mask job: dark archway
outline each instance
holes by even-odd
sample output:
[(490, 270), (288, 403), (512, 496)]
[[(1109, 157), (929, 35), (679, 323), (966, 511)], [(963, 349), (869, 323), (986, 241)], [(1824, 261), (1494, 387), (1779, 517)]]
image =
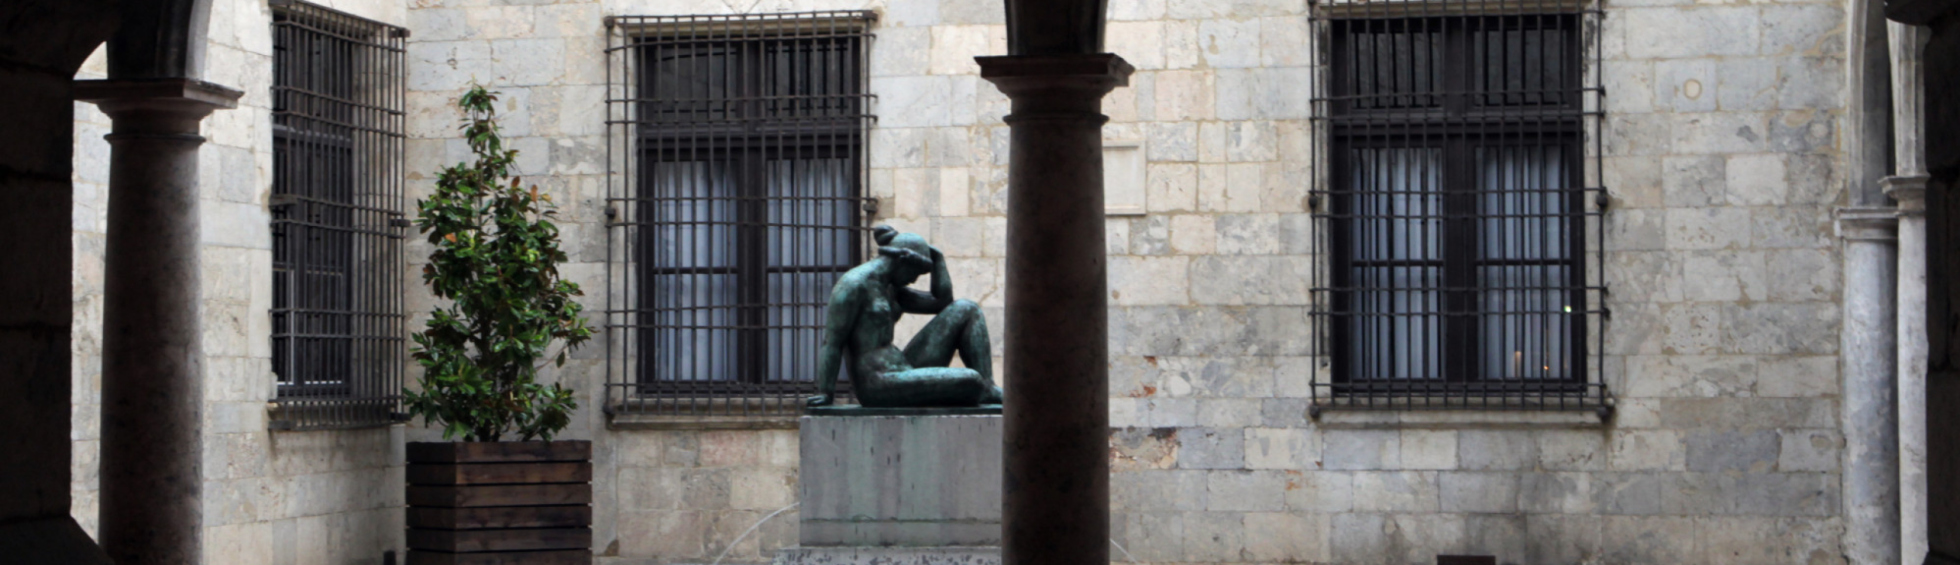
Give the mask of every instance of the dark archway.
[[(1926, 391), (1928, 535), (1931, 551), (1923, 563), (1960, 564), (1960, 412), (1953, 409), (1960, 404), (1960, 192), (1960, 132), (1960, 5), (1946, 0), (1889, 0), (1886, 7), (1887, 18), (1905, 23), (1930, 27), (1931, 35), (1922, 57), (1925, 110), (1923, 129), (1929, 179), (1926, 189), (1927, 215), (1927, 324), (1930, 349)], [(1920, 563), (1917, 556), (1905, 556), (1906, 563)]]
[(18, 0), (0, 5), (0, 202), (0, 291), (0, 384), (0, 462), (0, 553), (25, 563), (107, 563), (106, 557), (70, 517), (70, 441), (71, 371), (70, 349), (72, 253), (71, 244), (74, 74), (87, 56), (116, 30), (116, 0)]

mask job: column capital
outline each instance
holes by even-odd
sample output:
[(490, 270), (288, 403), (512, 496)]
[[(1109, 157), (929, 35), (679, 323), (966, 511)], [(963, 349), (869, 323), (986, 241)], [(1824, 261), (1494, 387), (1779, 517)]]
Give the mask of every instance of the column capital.
[(215, 110), (234, 108), (243, 91), (200, 80), (184, 78), (76, 80), (74, 91), (77, 100), (95, 104), (114, 120), (114, 135), (168, 135), (195, 134), (201, 120)]
[(1128, 85), (1128, 79), (1134, 68), (1118, 55), (1106, 53), (1075, 55), (1052, 55), (990, 56), (974, 57), (981, 68), (981, 77), (993, 83), (1015, 103), (1013, 114), (1022, 116), (1044, 114), (1100, 113), (1101, 97), (1117, 87)]
[(1930, 176), (1922, 175), (1890, 176), (1882, 178), (1879, 182), (1884, 194), (1898, 202), (1898, 214), (1915, 216), (1923, 215), (1925, 208), (1925, 188)]
[(1835, 209), (1833, 213), (1835, 220), (1835, 230), (1839, 238), (1852, 241), (1891, 241), (1896, 239), (1896, 230), (1898, 209), (1890, 207), (1846, 207)]

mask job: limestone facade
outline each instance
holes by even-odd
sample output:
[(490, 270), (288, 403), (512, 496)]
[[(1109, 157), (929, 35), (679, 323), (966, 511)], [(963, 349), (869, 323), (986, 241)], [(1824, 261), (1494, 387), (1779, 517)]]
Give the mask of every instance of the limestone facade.
[[(1491, 554), (1516, 563), (1843, 563), (1838, 339), (1841, 260), (1829, 213), (1844, 202), (1844, 19), (1840, 2), (1609, 1), (1600, 36), (1606, 97), (1602, 172), (1611, 197), (1604, 256), (1610, 318), (1600, 359), (1618, 410), (1608, 423), (1588, 414), (1397, 413), (1308, 415), (1310, 376), (1324, 365), (1312, 355), (1308, 292), (1315, 260), (1305, 189), (1310, 184), (1312, 36), (1306, 0), (1110, 0), (1107, 47), (1138, 68), (1129, 85), (1105, 98), (1105, 140), (1141, 146), (1144, 213), (1106, 220), (1110, 267), (1112, 522), (1117, 560), (1159, 563), (1415, 563), (1443, 554)], [(502, 92), (503, 123), (525, 177), (561, 203), (571, 279), (592, 291), (605, 287), (605, 16), (869, 9), (879, 12), (869, 67), (875, 114), (866, 187), (880, 201), (878, 221), (923, 234), (947, 254), (960, 296), (978, 301), (999, 328), (1005, 240), (1007, 100), (979, 75), (972, 56), (1006, 51), (999, 0), (358, 0), (322, 4), (408, 28), (408, 197), (426, 195), (437, 168), (466, 158), (452, 102), (472, 78)], [(213, 0), (208, 79), (248, 92), (240, 107), (208, 118), (204, 150), (207, 559), (214, 563), (379, 563), (381, 551), (401, 548), (401, 442), (439, 437), (417, 425), (361, 431), (268, 433), (264, 405), (273, 395), (269, 348), (270, 16), (263, 0)], [(760, 563), (796, 541), (794, 508), (742, 536), (760, 519), (795, 503), (798, 477), (795, 430), (646, 430), (613, 426), (601, 406), (605, 348), (596, 342), (550, 375), (580, 390), (582, 408), (566, 437), (595, 441), (595, 549), (606, 563)], [(75, 515), (91, 516), (102, 218), (107, 121), (88, 104), (77, 109)], [(433, 305), (415, 279), (408, 282), (412, 317)], [(410, 238), (409, 276), (428, 250)], [(595, 322), (604, 299), (587, 296)]]

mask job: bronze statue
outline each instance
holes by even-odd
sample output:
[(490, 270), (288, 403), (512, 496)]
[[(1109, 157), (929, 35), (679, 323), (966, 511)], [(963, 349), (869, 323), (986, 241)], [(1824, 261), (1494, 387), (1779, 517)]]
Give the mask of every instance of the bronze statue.
[[(993, 379), (989, 336), (983, 314), (976, 302), (955, 299), (943, 254), (915, 233), (899, 233), (888, 225), (873, 229), (879, 255), (845, 273), (834, 286), (826, 310), (825, 339), (818, 356), (818, 395), (807, 399), (808, 406), (832, 405), (839, 365), (848, 362), (852, 371), (854, 393), (864, 407), (951, 407), (1001, 403), (1002, 392)], [(904, 313), (936, 315), (901, 351), (894, 344), (894, 325)], [(918, 277), (931, 272), (930, 294), (908, 288)], [(966, 368), (949, 367), (956, 352)]]

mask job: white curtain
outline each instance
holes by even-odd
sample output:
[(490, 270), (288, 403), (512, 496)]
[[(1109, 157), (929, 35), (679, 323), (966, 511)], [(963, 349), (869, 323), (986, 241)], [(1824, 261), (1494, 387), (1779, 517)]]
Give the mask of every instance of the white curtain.
[(1478, 284), (1480, 288), (1479, 354), (1485, 379), (1555, 379), (1568, 377), (1571, 370), (1571, 324), (1576, 317), (1566, 289), (1571, 267), (1553, 262), (1571, 257), (1567, 218), (1563, 216), (1569, 206), (1563, 149), (1555, 145), (1507, 145), (1478, 148), (1480, 232)]
[(1352, 278), (1354, 309), (1349, 344), (1353, 376), (1359, 379), (1441, 378), (1443, 323), (1441, 314), (1442, 257), (1442, 152), (1435, 148), (1354, 149), (1355, 220), (1353, 226)]

